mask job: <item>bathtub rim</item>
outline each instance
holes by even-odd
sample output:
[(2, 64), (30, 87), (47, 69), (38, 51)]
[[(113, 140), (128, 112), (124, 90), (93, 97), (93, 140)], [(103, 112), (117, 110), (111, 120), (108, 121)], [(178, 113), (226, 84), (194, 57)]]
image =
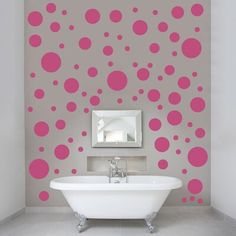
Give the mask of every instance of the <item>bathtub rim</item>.
[(162, 183), (107, 183), (74, 183), (62, 182), (62, 180), (73, 178), (85, 177), (87, 178), (91, 177), (92, 178), (101, 178), (108, 179), (108, 177), (106, 176), (90, 176), (82, 175), (80, 176), (68, 176), (57, 178), (54, 179), (50, 181), (50, 188), (57, 190), (66, 191), (121, 191), (144, 191), (142, 190), (149, 191), (158, 191), (177, 189), (182, 187), (183, 186), (183, 182), (179, 179), (175, 177), (166, 176), (154, 175), (132, 175), (127, 177), (129, 177), (140, 178), (148, 176), (149, 178), (154, 177), (169, 178), (167, 179), (172, 180), (172, 182)]

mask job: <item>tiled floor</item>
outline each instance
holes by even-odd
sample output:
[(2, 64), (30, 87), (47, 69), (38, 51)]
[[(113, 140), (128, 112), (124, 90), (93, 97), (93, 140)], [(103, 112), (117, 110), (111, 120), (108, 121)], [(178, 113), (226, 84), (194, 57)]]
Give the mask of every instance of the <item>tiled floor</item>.
[[(174, 208), (168, 208), (161, 211), (155, 221), (155, 225), (157, 225), (157, 231), (151, 235), (166, 236), (236, 236), (236, 226), (232, 222), (224, 221), (222, 217), (215, 213), (210, 209), (182, 210)], [(74, 236), (78, 235), (78, 233), (75, 228), (77, 221), (73, 215), (68, 213), (58, 214), (60, 213), (24, 213), (13, 220), (2, 225), (0, 225), (0, 235), (3, 236)], [(149, 235), (147, 228), (142, 220), (131, 220), (127, 221), (123, 220), (89, 220), (88, 222), (87, 229), (79, 235), (87, 236), (136, 236)]]

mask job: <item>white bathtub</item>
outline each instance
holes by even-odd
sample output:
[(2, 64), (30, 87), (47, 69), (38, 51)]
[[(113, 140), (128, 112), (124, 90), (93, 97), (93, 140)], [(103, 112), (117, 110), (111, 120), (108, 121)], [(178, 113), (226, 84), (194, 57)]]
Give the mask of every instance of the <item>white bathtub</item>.
[(50, 187), (57, 190), (61, 190), (65, 198), (73, 211), (84, 218), (107, 219), (146, 219), (146, 222), (151, 221), (162, 206), (171, 190), (179, 188), (182, 186), (182, 181), (174, 177), (158, 176), (128, 176), (128, 183), (109, 183), (109, 178), (105, 176), (73, 176), (71, 177), (58, 178), (51, 181)]

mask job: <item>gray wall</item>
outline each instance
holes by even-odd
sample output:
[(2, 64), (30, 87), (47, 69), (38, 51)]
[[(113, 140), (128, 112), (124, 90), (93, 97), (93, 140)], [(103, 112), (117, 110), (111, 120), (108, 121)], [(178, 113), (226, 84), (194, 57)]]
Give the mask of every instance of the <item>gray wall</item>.
[[(77, 0), (65, 1), (61, 0), (55, 1), (56, 9), (50, 8), (53, 12), (48, 12), (46, 8), (49, 1), (44, 0), (40, 1), (26, 0), (25, 4), (26, 48), (25, 54), (26, 70), (25, 82), (26, 100), (26, 133), (27, 201), (27, 206), (62, 206), (66, 204), (61, 193), (49, 189), (49, 181), (55, 177), (72, 175), (72, 171), (77, 174), (86, 174), (86, 156), (113, 155), (147, 156), (147, 162), (148, 172), (158, 175), (167, 175), (179, 177), (184, 181), (184, 187), (178, 191), (173, 191), (168, 199), (167, 204), (172, 205), (184, 204), (193, 205), (203, 204), (208, 205), (210, 196), (210, 1), (198, 1), (205, 9), (201, 15), (201, 7), (195, 7), (191, 13), (192, 5), (197, 4), (195, 0), (180, 0), (149, 2), (139, 0), (134, 2), (128, 1), (87, 1)], [(143, 148), (119, 149), (91, 148), (91, 113), (92, 109), (141, 109), (143, 113)], [(115, 91), (108, 84), (108, 77), (111, 72), (119, 70), (125, 73), (127, 77), (127, 85), (123, 84), (120, 76), (114, 78), (121, 90)], [(89, 24), (84, 17), (86, 10), (96, 8), (100, 13), (100, 20), (95, 24)], [(131, 29), (136, 20), (144, 20), (148, 26), (147, 32), (142, 35), (138, 35)], [(168, 149), (162, 151), (154, 145), (156, 140), (161, 137), (168, 139), (170, 145)], [(119, 9), (122, 13), (122, 20), (116, 24), (109, 19), (109, 13), (115, 9)], [(82, 37), (87, 37), (91, 38), (92, 46), (88, 50), (80, 49), (79, 42)], [(79, 84), (79, 89), (72, 83), (72, 94), (64, 87), (64, 83), (71, 77), (75, 78)], [(171, 11), (176, 6), (181, 6), (184, 10), (184, 17), (177, 19), (171, 15)], [(148, 95), (151, 88), (160, 91), (160, 99), (154, 102), (149, 100)], [(159, 130), (153, 131), (149, 126), (149, 121), (154, 118), (161, 120), (161, 126)], [(145, 67), (151, 75), (145, 80), (140, 80), (137, 76), (137, 71)], [(167, 99), (172, 92), (177, 92), (181, 97), (181, 102), (174, 104)], [(183, 89), (177, 84), (181, 76), (189, 77), (190, 85)], [(87, 73), (88, 67), (95, 67), (99, 70), (97, 76), (91, 78)], [(161, 50), (157, 53), (151, 53), (149, 47), (151, 43), (158, 43)], [(109, 56), (103, 55), (103, 48), (110, 44), (113, 48), (113, 54)], [(161, 33), (157, 26), (163, 21), (169, 24), (168, 30)], [(50, 27), (52, 22), (58, 22), (61, 29), (57, 32), (51, 32)], [(72, 101), (78, 106), (74, 112), (67, 111), (67, 103)], [(65, 129), (58, 129), (55, 124), (57, 120), (64, 120), (66, 124)], [(176, 32), (181, 36), (177, 42), (171, 42), (170, 34)], [(172, 65), (176, 68), (173, 74), (166, 74), (165, 69), (167, 65)], [(205, 129), (205, 136), (198, 138), (195, 133), (198, 128)], [(50, 58), (48, 52), (54, 52), (57, 56)], [(122, 104), (116, 103), (119, 98), (124, 99)], [(197, 50), (200, 42), (202, 48), (201, 53)], [(55, 155), (55, 150), (61, 154), (58, 159)], [(30, 37), (35, 34), (39, 35), (34, 38), (29, 42)], [(162, 164), (168, 162), (168, 167), (164, 169)], [(123, 36), (122, 40), (116, 39), (119, 34)], [(152, 14), (153, 10), (158, 10), (158, 15)], [(200, 32), (195, 32), (195, 27), (200, 27)], [(104, 37), (104, 32), (109, 32), (109, 37)], [(191, 109), (191, 100), (197, 97), (202, 99), (193, 100)], [(138, 8), (138, 12), (132, 12), (134, 7)], [(148, 63), (153, 63), (152, 68), (147, 67)], [(69, 30), (70, 25), (74, 25), (74, 30)], [(79, 64), (79, 69), (74, 68), (74, 64)], [(87, 131), (87, 136), (82, 136), (83, 131)], [(68, 142), (68, 138), (73, 138), (73, 143)], [(67, 11), (67, 15), (62, 14), (63, 9)], [(126, 45), (130, 47), (130, 51), (125, 50)], [(108, 65), (109, 60), (113, 62), (113, 66)], [(138, 89), (143, 89), (144, 93), (140, 94)], [(172, 55), (173, 51), (177, 51), (177, 56)], [(133, 67), (134, 62), (138, 63), (138, 67)], [(137, 101), (132, 100), (133, 96), (137, 96)], [(86, 108), (90, 109), (88, 113), (83, 112)], [(181, 154), (176, 154), (177, 149), (181, 150)], [(29, 15), (34, 11), (38, 11), (35, 15)], [(64, 43), (64, 48), (60, 48), (60, 43)], [(94, 105), (93, 100), (98, 101), (98, 105)], [(205, 103), (205, 108), (201, 105), (203, 99)], [(174, 135), (178, 135), (178, 140), (174, 140)], [(188, 122), (192, 122), (192, 126), (188, 127)], [(180, 113), (183, 119), (178, 120)], [(101, 95), (97, 90), (102, 89)], [(37, 38), (41, 37), (41, 44)], [(164, 78), (158, 81), (159, 76)], [(193, 72), (198, 72), (196, 77)], [(54, 84), (57, 79), (58, 85)]]

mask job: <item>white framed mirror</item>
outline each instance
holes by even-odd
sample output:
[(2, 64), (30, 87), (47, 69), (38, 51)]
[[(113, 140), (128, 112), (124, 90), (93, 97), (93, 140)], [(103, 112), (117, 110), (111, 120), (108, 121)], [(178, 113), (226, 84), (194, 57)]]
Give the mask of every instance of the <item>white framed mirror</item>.
[(94, 110), (92, 113), (92, 147), (142, 147), (142, 112), (139, 110)]

